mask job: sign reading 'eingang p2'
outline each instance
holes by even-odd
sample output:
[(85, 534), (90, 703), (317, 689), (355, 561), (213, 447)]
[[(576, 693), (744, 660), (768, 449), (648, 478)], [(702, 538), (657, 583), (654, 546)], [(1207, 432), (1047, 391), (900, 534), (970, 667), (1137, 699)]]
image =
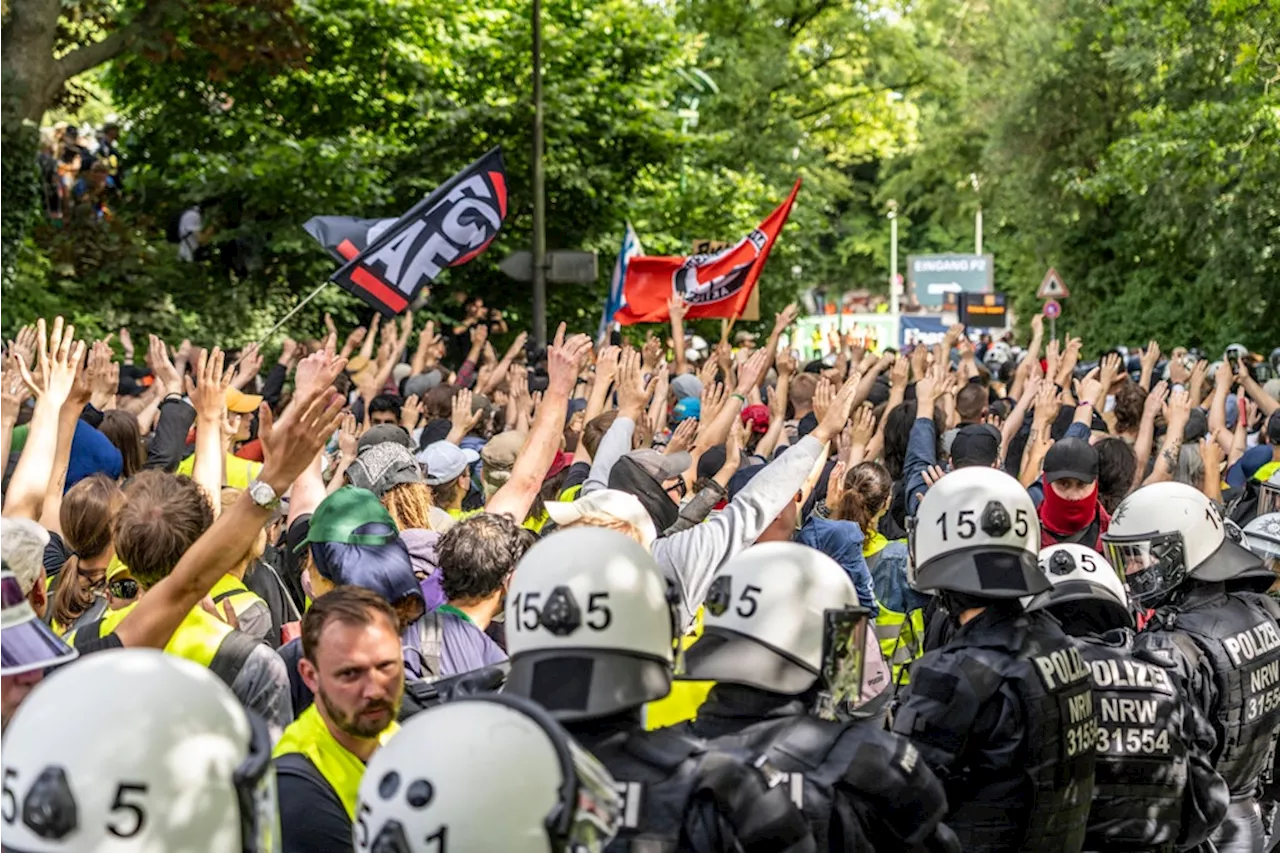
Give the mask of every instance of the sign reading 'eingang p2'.
[(992, 254), (940, 254), (936, 255), (910, 255), (907, 260), (909, 294), (913, 294), (920, 305), (929, 308), (940, 308), (947, 300), (947, 294), (972, 293), (989, 293), (993, 291), (994, 279), (994, 259)]

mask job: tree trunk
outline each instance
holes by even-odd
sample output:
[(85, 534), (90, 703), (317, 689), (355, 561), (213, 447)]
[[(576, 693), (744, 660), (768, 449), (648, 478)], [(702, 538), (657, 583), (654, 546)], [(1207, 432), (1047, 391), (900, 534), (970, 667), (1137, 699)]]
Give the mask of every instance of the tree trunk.
[(57, 0), (11, 0), (9, 19), (3, 27), (0, 66), (3, 76), (4, 93), (0, 110), (6, 133), (15, 132), (23, 121), (28, 120), (38, 124), (45, 111), (60, 90), (65, 78), (58, 79), (58, 62), (52, 57), (61, 3)]

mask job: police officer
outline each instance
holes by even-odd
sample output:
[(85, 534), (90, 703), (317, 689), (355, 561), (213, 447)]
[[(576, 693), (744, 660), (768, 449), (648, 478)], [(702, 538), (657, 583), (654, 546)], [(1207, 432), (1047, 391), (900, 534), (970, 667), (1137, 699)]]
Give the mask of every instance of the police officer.
[(1264, 834), (1258, 801), (1263, 774), (1270, 769), (1271, 752), (1280, 724), (1280, 604), (1246, 589), (1251, 585), (1264, 590), (1273, 577), (1254, 555), (1225, 536), (1223, 520), (1216, 506), (1198, 490), (1184, 484), (1167, 482), (1144, 486), (1124, 499), (1117, 508), (1104, 541), (1109, 559), (1126, 576), (1130, 597), (1141, 608), (1155, 609), (1138, 640), (1138, 645), (1171, 654), (1188, 686), (1189, 695), (1210, 720), (1217, 736), (1213, 765), (1229, 786), (1231, 799), (1226, 818), (1210, 838), (1218, 851), (1261, 851)]
[(626, 535), (602, 528), (584, 527), (555, 532), (532, 547), (519, 562), (510, 584), (505, 611), (511, 667), (505, 692), (532, 699), (547, 709), (576, 740), (598, 757), (617, 781), (625, 801), (622, 826), (609, 851), (694, 851), (700, 853), (815, 850), (807, 823), (782, 786), (770, 787), (762, 774), (724, 753), (709, 751), (704, 743), (672, 729), (643, 730), (640, 706), (668, 695), (673, 671), (675, 621), (662, 571), (644, 548)]
[[(1280, 513), (1272, 512), (1255, 518), (1246, 525), (1242, 531), (1245, 546), (1261, 560), (1263, 564), (1275, 576), (1268, 594), (1280, 600)], [(1280, 758), (1274, 738), (1272, 744), (1273, 759), (1269, 776), (1264, 776), (1265, 785), (1261, 798), (1261, 806), (1267, 841), (1266, 850), (1270, 851), (1280, 848)]]
[(973, 467), (946, 474), (925, 494), (912, 525), (915, 588), (934, 592), (958, 626), (950, 641), (914, 662), (892, 729), (911, 738), (946, 788), (950, 811), (945, 820), (967, 851), (1081, 851), (1093, 787), (1097, 724), (1094, 716), (1089, 667), (1059, 625), (1047, 613), (1024, 613), (1020, 597), (1047, 591), (1051, 586), (1037, 563), (1040, 530), (1033, 501), (1017, 480), (995, 469)]
[[(263, 853), (278, 849), (279, 836), (267, 725), (244, 709), (230, 689), (211, 671), (189, 661), (152, 650), (121, 650), (92, 655), (47, 677), (17, 712), (5, 737), (3, 755), (3, 836), (5, 849), (59, 853), (202, 850), (211, 853)], [(86, 707), (103, 725), (86, 724)]]
[(908, 739), (882, 730), (876, 722), (848, 719), (862, 683), (863, 646), (869, 612), (859, 606), (855, 587), (840, 565), (822, 552), (796, 543), (774, 542), (753, 546), (729, 561), (719, 572), (707, 597), (704, 633), (686, 652), (685, 671), (689, 677), (717, 681), (694, 721), (682, 727), (753, 764), (784, 775), (793, 799), (804, 810), (820, 850), (960, 850), (954, 835), (940, 822), (947, 809), (943, 788)]
[(1040, 551), (1040, 564), (1054, 588), (1029, 600), (1027, 611), (1045, 610), (1058, 619), (1066, 632), (1080, 641), (1080, 652), (1091, 668), (1098, 733), (1094, 792), (1085, 849), (1102, 853), (1135, 853), (1192, 849), (1203, 843), (1226, 815), (1228, 786), (1214, 770), (1211, 757), (1217, 739), (1207, 718), (1183, 693), (1175, 663), (1166, 651), (1133, 648), (1134, 619), (1122, 581), (1104, 557), (1084, 545), (1058, 544)]
[(622, 801), (606, 769), (572, 740), (544, 709), (531, 702), (508, 695), (490, 694), (462, 699), (428, 709), (413, 718), (370, 760), (360, 784), (356, 821), (353, 830), (356, 851), (386, 853), (493, 853), (600, 853), (613, 837), (621, 820)]

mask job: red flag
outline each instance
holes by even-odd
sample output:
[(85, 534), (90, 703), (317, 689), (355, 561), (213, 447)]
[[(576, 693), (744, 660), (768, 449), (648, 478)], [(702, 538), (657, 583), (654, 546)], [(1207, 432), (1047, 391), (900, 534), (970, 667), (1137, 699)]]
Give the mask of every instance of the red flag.
[(733, 318), (741, 314), (762, 271), (772, 247), (788, 217), (801, 183), (798, 179), (789, 196), (758, 227), (732, 247), (713, 253), (686, 256), (638, 256), (631, 258), (627, 267), (624, 288), (624, 304), (613, 319), (623, 325), (647, 322), (665, 322), (669, 320), (667, 301), (673, 292), (683, 296), (691, 306), (686, 316), (690, 318)]

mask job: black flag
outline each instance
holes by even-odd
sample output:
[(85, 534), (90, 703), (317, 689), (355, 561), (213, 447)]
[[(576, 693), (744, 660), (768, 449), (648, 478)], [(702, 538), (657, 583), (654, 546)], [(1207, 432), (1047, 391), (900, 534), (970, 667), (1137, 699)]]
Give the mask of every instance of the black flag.
[[(507, 185), (500, 147), (496, 147), (458, 173), (384, 230), (379, 220), (358, 220), (341, 217), (318, 217), (308, 222), (344, 220), (358, 237), (356, 223), (364, 223), (364, 239), (370, 241), (362, 248), (350, 233), (343, 239), (358, 251), (330, 279), (361, 298), (389, 318), (404, 311), (425, 284), (433, 281), (445, 268), (460, 266), (482, 253), (498, 233), (507, 211)], [(344, 240), (340, 239), (331, 250), (345, 256)], [(308, 231), (329, 249), (329, 243), (309, 227)]]
[(394, 218), (378, 219), (366, 219), (344, 216), (316, 216), (304, 223), (303, 228), (342, 264), (353, 259), (388, 228), (394, 225), (398, 220)]

